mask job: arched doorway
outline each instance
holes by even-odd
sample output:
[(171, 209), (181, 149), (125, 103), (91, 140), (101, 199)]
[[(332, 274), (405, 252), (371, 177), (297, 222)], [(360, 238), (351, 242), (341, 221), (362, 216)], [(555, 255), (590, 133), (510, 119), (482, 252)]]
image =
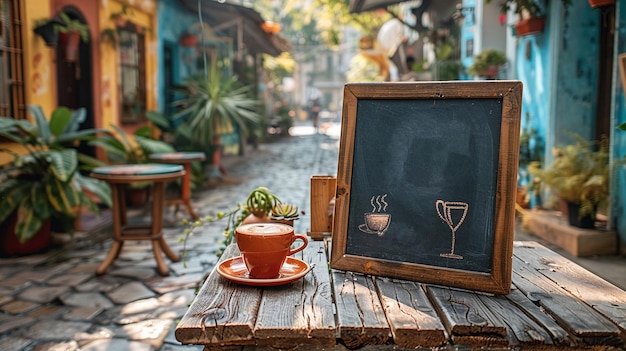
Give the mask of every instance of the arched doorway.
[[(94, 128), (95, 124), (93, 101), (93, 83), (92, 70), (91, 39), (92, 35), (89, 32), (89, 39), (87, 42), (80, 40), (78, 46), (77, 54), (75, 58), (68, 56), (67, 46), (60, 41), (56, 49), (57, 85), (57, 102), (58, 106), (64, 106), (73, 109), (84, 107), (87, 111), (86, 118), (80, 125), (80, 129), (89, 129)], [(71, 6), (63, 8), (63, 12), (67, 14), (71, 19), (86, 23), (85, 18), (79, 10)], [(95, 157), (95, 148), (82, 143), (78, 149), (79, 152)]]

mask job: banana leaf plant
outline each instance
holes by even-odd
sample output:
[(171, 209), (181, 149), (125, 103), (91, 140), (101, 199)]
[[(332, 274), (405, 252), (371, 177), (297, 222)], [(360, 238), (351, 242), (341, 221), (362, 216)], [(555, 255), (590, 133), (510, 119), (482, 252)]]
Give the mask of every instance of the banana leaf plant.
[(39, 106), (29, 106), (29, 110), (34, 119), (34, 123), (27, 120), (18, 120), (0, 116), (0, 136), (20, 145), (26, 153), (18, 153), (14, 150), (2, 148), (0, 152), (11, 154), (13, 159), (8, 177), (0, 185), (0, 196), (1, 202), (0, 223), (4, 222), (13, 212), (17, 214), (16, 234), (20, 242), (26, 242), (36, 233), (45, 221), (53, 216), (66, 219), (75, 217), (82, 206), (98, 215), (99, 210), (95, 200), (88, 193), (94, 196), (107, 206), (111, 206), (111, 196), (109, 187), (105, 182), (84, 176), (79, 171), (79, 161), (78, 152), (72, 147), (81, 141), (91, 140), (97, 134), (107, 130), (95, 129), (78, 130), (81, 121), (84, 120), (86, 111), (82, 109), (72, 111), (64, 107), (55, 108), (49, 121)]
[(173, 152), (176, 150), (169, 144), (162, 141), (150, 138), (148, 135), (150, 131), (149, 127), (143, 127), (137, 130), (131, 137), (121, 128), (115, 125), (111, 125), (116, 135), (111, 134), (103, 136), (99, 138), (91, 140), (88, 144), (104, 149), (110, 162), (114, 164), (132, 164), (147, 163), (149, 160), (149, 155), (153, 153), (162, 153)]

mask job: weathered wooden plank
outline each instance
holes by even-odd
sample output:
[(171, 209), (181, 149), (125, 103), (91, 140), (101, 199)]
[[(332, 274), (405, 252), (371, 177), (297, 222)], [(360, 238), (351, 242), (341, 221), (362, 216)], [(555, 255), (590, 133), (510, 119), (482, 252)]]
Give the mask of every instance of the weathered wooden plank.
[[(531, 300), (540, 305), (567, 331), (580, 339), (582, 344), (593, 345), (622, 346), (623, 342), (620, 338), (619, 328), (609, 320), (591, 307), (569, 293), (530, 264), (523, 261), (524, 254), (517, 252), (513, 260), (513, 267), (514, 285)], [(542, 269), (551, 269), (547, 265)]]
[[(201, 288), (198, 294), (176, 328), (175, 333), (176, 339), (184, 344), (211, 344), (220, 345), (253, 343), (253, 329), (256, 319), (257, 310), (261, 300), (261, 290), (254, 287), (247, 287), (235, 284), (219, 276), (216, 270), (213, 270)], [(225, 251), (220, 261), (239, 255), (236, 245), (231, 245)]]
[(301, 344), (313, 344), (327, 347), (336, 345), (336, 331), (332, 305), (332, 299), (327, 257), (323, 241), (310, 241), (306, 249), (302, 252), (295, 254), (294, 257), (301, 259), (311, 265), (312, 270), (301, 279), (284, 286), (261, 288), (263, 293), (254, 330), (254, 336), (258, 345), (268, 345), (277, 348), (291, 348)]
[(507, 337), (507, 330), (506, 325), (503, 325), (500, 320), (484, 303), (481, 298), (481, 294), (428, 285), (427, 292), (433, 303), (454, 344), (478, 346), (483, 346), (504, 345), (508, 344)]
[(394, 343), (400, 347), (410, 348), (427, 347), (438, 347), (443, 345), (448, 341), (445, 329), (420, 284), (415, 282), (383, 278), (378, 277), (375, 281), (393, 337)]
[(374, 287), (372, 277), (357, 273), (332, 270), (331, 274), (336, 307), (336, 315), (341, 342), (349, 348), (355, 348), (367, 345), (377, 345), (384, 344), (389, 339), (390, 331), (382, 306)]
[[(556, 345), (552, 338), (551, 334), (522, 310), (519, 308), (503, 295), (494, 295), (490, 296), (484, 295), (476, 295), (490, 311), (493, 315), (495, 324), (506, 328), (509, 345), (518, 347), (527, 348), (534, 346), (541, 345), (546, 347), (555, 346), (554, 348), (561, 348), (562, 345)], [(514, 290), (510, 295), (521, 295), (519, 292)]]
[(515, 255), (555, 282), (562, 288), (583, 301), (609, 319), (621, 329), (622, 334), (626, 334), (626, 292), (618, 287), (590, 272), (584, 268), (549, 249), (535, 242), (518, 242), (515, 246)]
[(575, 337), (571, 335), (565, 330), (549, 315), (541, 308), (536, 305), (515, 287), (512, 290), (506, 297), (522, 311), (529, 316), (546, 330), (550, 334), (553, 345), (560, 347), (574, 347), (577, 343)]

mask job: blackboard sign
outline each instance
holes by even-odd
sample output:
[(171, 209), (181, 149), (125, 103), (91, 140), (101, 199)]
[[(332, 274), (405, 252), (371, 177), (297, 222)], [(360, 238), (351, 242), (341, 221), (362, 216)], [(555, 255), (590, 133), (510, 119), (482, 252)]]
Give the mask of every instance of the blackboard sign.
[(496, 293), (508, 293), (510, 289), (516, 182), (518, 158), (522, 84), (516, 81), (470, 81), (466, 82), (431, 82), (350, 84), (345, 86), (331, 263), (332, 268), (406, 279)]

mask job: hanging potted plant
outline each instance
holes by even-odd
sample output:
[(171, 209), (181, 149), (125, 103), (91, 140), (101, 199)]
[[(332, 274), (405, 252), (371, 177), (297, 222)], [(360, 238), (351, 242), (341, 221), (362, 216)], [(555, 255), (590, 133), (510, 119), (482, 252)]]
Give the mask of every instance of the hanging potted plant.
[(57, 18), (47, 18), (36, 21), (33, 29), (34, 33), (40, 36), (44, 41), (47, 46), (53, 47), (57, 45), (59, 33), (58, 34), (59, 27), (65, 23)]
[(194, 47), (197, 45), (198, 41), (198, 37), (196, 34), (190, 33), (184, 33), (180, 38), (180, 45), (184, 47)]
[(64, 51), (66, 61), (71, 62), (75, 62), (78, 58), (78, 50), (81, 39), (85, 43), (89, 41), (89, 29), (87, 25), (76, 19), (72, 19), (65, 13), (61, 13), (60, 16), (64, 24), (58, 27), (59, 35), (59, 39), (61, 47)]
[[(501, 13), (505, 14), (512, 9), (519, 19), (514, 26), (516, 36), (525, 36), (543, 33), (546, 20), (545, 16), (535, 0), (504, 0), (500, 2)], [(566, 7), (571, 4), (571, 0), (561, 0)], [(486, 0), (487, 3), (491, 3), (492, 0)]]

